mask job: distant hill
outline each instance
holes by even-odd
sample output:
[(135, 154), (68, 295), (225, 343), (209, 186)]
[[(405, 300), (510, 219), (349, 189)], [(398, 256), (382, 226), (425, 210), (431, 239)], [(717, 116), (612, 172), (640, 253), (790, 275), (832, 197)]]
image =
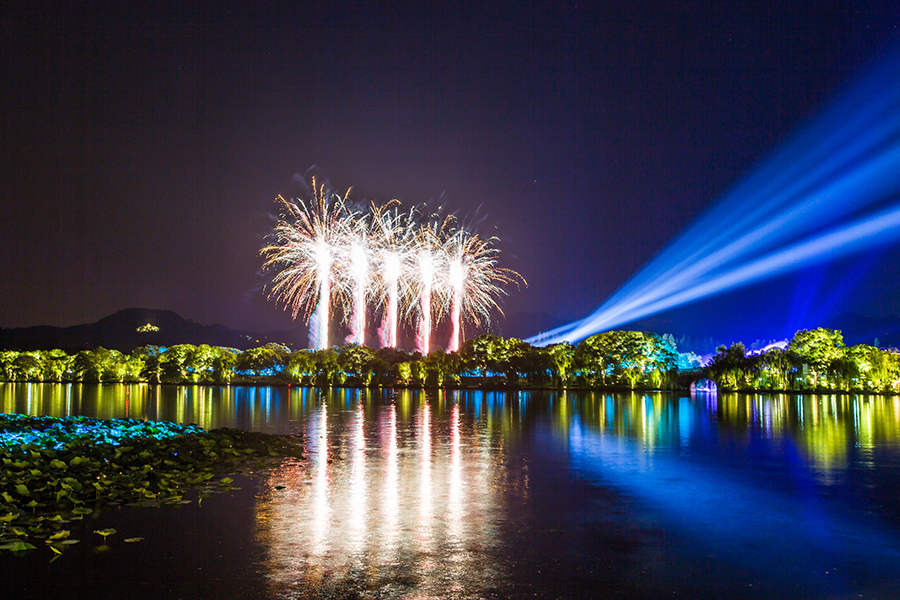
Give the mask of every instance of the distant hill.
[[(277, 332), (265, 334), (233, 330), (221, 325), (202, 325), (186, 319), (171, 311), (152, 309), (129, 308), (104, 318), (95, 323), (63, 327), (40, 326), (0, 329), (0, 349), (21, 350), (38, 350), (61, 349), (71, 353), (86, 349), (101, 347), (128, 352), (143, 345), (170, 346), (181, 344), (207, 344), (216, 346), (231, 347), (243, 350), (261, 346), (274, 341), (299, 349), (307, 345), (303, 332)], [(141, 332), (137, 329), (148, 324), (159, 330)]]
[[(120, 311), (95, 323), (64, 327), (41, 326), (0, 329), (0, 350), (38, 350), (61, 349), (70, 353), (100, 347), (128, 352), (143, 345), (169, 346), (186, 343), (231, 347), (243, 350), (277, 342), (295, 349), (305, 348), (307, 344), (306, 331), (299, 327), (295, 331), (273, 332), (265, 334), (230, 329), (221, 325), (202, 325), (165, 310), (132, 308)], [(900, 347), (900, 319), (868, 317), (852, 313), (846, 313), (825, 321), (819, 326), (842, 331), (846, 345), (878, 343), (879, 347)], [(711, 331), (691, 332), (675, 319), (647, 319), (621, 328), (674, 334), (681, 352), (691, 350), (702, 354), (712, 352), (717, 345), (743, 341), (747, 346), (772, 340), (738, 339), (726, 338)], [(560, 325), (552, 316), (544, 313), (519, 313), (506, 319), (499, 333), (505, 337), (522, 337)], [(137, 331), (148, 323), (159, 331)]]

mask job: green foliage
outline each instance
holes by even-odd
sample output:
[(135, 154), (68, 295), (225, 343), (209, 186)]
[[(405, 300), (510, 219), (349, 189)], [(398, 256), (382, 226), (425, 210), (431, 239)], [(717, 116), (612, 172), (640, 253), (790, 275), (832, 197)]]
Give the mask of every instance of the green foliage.
[(424, 358), (422, 362), (425, 370), (425, 384), (430, 386), (439, 387), (443, 386), (447, 377), (451, 378), (455, 384), (459, 384), (460, 376), (459, 371), (461, 363), (460, 357), (458, 353), (447, 353), (441, 349), (435, 349)]
[(789, 389), (793, 387), (796, 374), (801, 364), (801, 359), (796, 353), (788, 349), (775, 347), (768, 350), (756, 359), (756, 379), (753, 387), (760, 389), (767, 389), (780, 390)]
[(885, 393), (900, 391), (900, 353), (865, 345), (845, 347), (841, 331), (820, 329), (798, 331), (785, 350), (775, 347), (761, 354), (746, 355), (742, 344), (735, 344), (729, 348), (720, 347), (712, 362), (704, 371), (722, 390), (741, 390), (852, 391)]
[(194, 346), (187, 344), (180, 344), (168, 348), (159, 358), (160, 378), (162, 383), (168, 383), (191, 382), (192, 380), (187, 375), (190, 362), (193, 358), (194, 350)]
[(339, 369), (337, 352), (333, 347), (316, 351), (313, 355), (317, 369), (317, 384), (323, 386), (328, 386), (335, 382), (335, 379)]
[(483, 334), (465, 341), (460, 351), (464, 367), (468, 370), (480, 372), (482, 377), (487, 377), (489, 372), (496, 371), (500, 356), (504, 349), (502, 337), (491, 334)]
[(12, 364), (17, 374), (17, 380), (24, 381), (40, 381), (43, 373), (42, 362), (35, 352), (21, 352)]
[(230, 348), (215, 347), (216, 355), (213, 361), (212, 368), (213, 372), (212, 377), (214, 382), (218, 384), (229, 384), (235, 376), (235, 372), (238, 364), (238, 351)]
[(52, 350), (38, 353), (42, 368), (42, 381), (59, 382), (63, 381), (70, 372), (73, 361), (73, 357), (60, 350)]
[[(206, 345), (183, 344), (160, 350), (157, 346), (143, 346), (127, 356), (118, 351), (99, 348), (69, 355), (59, 350), (26, 352), (0, 351), (0, 381), (140, 382), (186, 384), (279, 383), (326, 386), (466, 386), (495, 385), (535, 387), (616, 387), (664, 389), (675, 385), (678, 369), (698, 369), (700, 357), (691, 353), (679, 355), (672, 336), (632, 331), (609, 331), (589, 337), (576, 346), (566, 343), (540, 348), (514, 338), (505, 339), (493, 334), (483, 334), (466, 341), (459, 352), (448, 353), (438, 349), (425, 356), (391, 348), (374, 349), (356, 344), (316, 351), (292, 351), (277, 343), (243, 351)], [(900, 355), (895, 350), (863, 345), (845, 347), (841, 331), (819, 329), (798, 331), (786, 349), (773, 348), (748, 355), (742, 343), (720, 348), (703, 373), (725, 390), (822, 390), (900, 393)]]
[(568, 385), (575, 361), (575, 347), (567, 342), (564, 342), (547, 347), (546, 352), (550, 357), (551, 372), (557, 387), (564, 387)]
[(844, 357), (844, 349), (843, 337), (841, 331), (818, 328), (813, 330), (799, 330), (789, 344), (788, 349), (796, 354), (807, 368), (807, 377), (810, 389), (827, 388), (833, 384), (833, 380), (836, 374), (835, 370), (841, 367), (835, 363)]
[(400, 362), (394, 364), (394, 375), (397, 383), (403, 385), (408, 385), (412, 377), (412, 369), (410, 361)]
[[(70, 532), (63, 525), (108, 506), (125, 503), (139, 505), (182, 504), (185, 491), (198, 487), (208, 491), (228, 491), (233, 480), (227, 477), (216, 479), (216, 473), (224, 468), (234, 473), (271, 456), (300, 456), (300, 450), (290, 438), (229, 429), (206, 431), (196, 426), (133, 420), (102, 420), (83, 417), (56, 418), (5, 414), (0, 416), (0, 532), (4, 539), (15, 538), (17, 543), (26, 544), (28, 539), (43, 538), (56, 555), (78, 540), (67, 540)], [(32, 548), (17, 545), (3, 545), (14, 552)], [(113, 534), (113, 530), (96, 531), (104, 537)]]
[(678, 354), (673, 341), (653, 333), (626, 331), (611, 331), (592, 336), (579, 343), (574, 352), (575, 365), (587, 386), (609, 385), (633, 388), (641, 386), (656, 388), (661, 388), (670, 384), (677, 370)]
[(16, 372), (14, 365), (19, 353), (15, 351), (0, 351), (0, 379), (7, 381), (16, 381)]
[(744, 382), (751, 370), (752, 361), (747, 361), (745, 346), (741, 343), (735, 343), (731, 347), (719, 346), (710, 367), (710, 371), (718, 386), (724, 390), (731, 390), (738, 389), (744, 386)]
[(78, 353), (72, 362), (72, 374), (75, 381), (96, 383), (109, 382), (123, 382), (126, 370), (124, 354), (116, 350), (108, 350), (101, 347), (94, 350), (86, 350)]
[(314, 355), (310, 351), (302, 350), (297, 352), (292, 353), (288, 359), (285, 366), (285, 373), (288, 379), (291, 383), (305, 385), (311, 385), (315, 383), (315, 377), (318, 371)]
[(266, 373), (280, 371), (284, 365), (285, 355), (275, 349), (268, 347), (248, 349), (242, 353), (238, 359), (237, 370), (247, 375), (254, 381), (258, 381)]
[(361, 346), (357, 344), (350, 344), (342, 348), (338, 354), (337, 359), (337, 366), (345, 373), (352, 378), (350, 381), (367, 388), (374, 378), (376, 355), (374, 350), (366, 346)]

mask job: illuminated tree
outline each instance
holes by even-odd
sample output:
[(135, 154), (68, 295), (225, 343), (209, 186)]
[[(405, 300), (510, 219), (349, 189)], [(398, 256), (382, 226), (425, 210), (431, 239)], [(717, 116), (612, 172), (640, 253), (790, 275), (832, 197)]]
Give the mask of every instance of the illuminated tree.
[(170, 347), (160, 354), (159, 362), (160, 364), (160, 378), (163, 383), (182, 383), (187, 381), (191, 381), (189, 374), (191, 359), (195, 349), (193, 345), (187, 344), (178, 344)]
[(229, 348), (215, 347), (216, 355), (213, 361), (212, 370), (213, 368), (213, 380), (219, 384), (229, 384), (233, 379), (238, 362), (238, 351)]
[(282, 372), (284, 364), (282, 355), (274, 349), (269, 347), (249, 349), (242, 352), (238, 359), (237, 370), (240, 374), (251, 377), (254, 381), (258, 381), (260, 377), (267, 376), (273, 376), (277, 373)]
[(427, 382), (438, 387), (442, 386), (448, 377), (457, 385), (460, 381), (460, 373), (462, 361), (459, 353), (455, 352), (448, 353), (441, 349), (435, 349), (424, 360), (426, 371)]
[(829, 386), (829, 376), (834, 374), (833, 363), (842, 358), (844, 345), (841, 331), (822, 328), (811, 330), (801, 330), (797, 332), (788, 345), (789, 350), (793, 351), (808, 368), (808, 383), (811, 388), (825, 387)]
[(722, 345), (718, 347), (716, 353), (707, 369), (709, 378), (715, 380), (718, 387), (723, 390), (735, 390), (740, 389), (749, 372), (751, 363), (747, 361), (746, 350), (743, 343), (736, 343), (728, 347)]
[(41, 361), (36, 352), (22, 352), (16, 358), (13, 364), (15, 376), (15, 380), (20, 381), (41, 381), (43, 371)]
[(372, 381), (375, 369), (375, 352), (369, 347), (356, 344), (350, 344), (343, 347), (340, 351), (337, 358), (337, 362), (340, 369), (347, 374), (357, 378), (361, 385), (368, 387)]
[(285, 372), (288, 378), (292, 383), (309, 384), (314, 384), (317, 371), (315, 359), (312, 353), (305, 350), (301, 350), (291, 354), (285, 366)]
[(402, 361), (394, 364), (393, 369), (393, 374), (397, 383), (404, 386), (409, 384), (412, 377), (412, 369), (410, 361)]
[(0, 377), (5, 381), (15, 381), (15, 371), (14, 364), (19, 353), (15, 351), (0, 351)]
[(794, 377), (800, 365), (800, 358), (792, 351), (774, 346), (758, 357), (758, 367), (757, 386), (761, 389), (784, 390), (792, 389), (794, 384)]
[(663, 338), (656, 334), (630, 331), (609, 331), (589, 337), (579, 343), (575, 350), (575, 362), (587, 386), (606, 385), (623, 385), (633, 388), (639, 385), (648, 385), (652, 387), (662, 387), (677, 370), (678, 353), (672, 342)]
[(575, 363), (575, 347), (571, 344), (567, 342), (563, 342), (546, 347), (544, 351), (550, 358), (552, 376), (556, 382), (557, 387), (565, 387), (569, 382), (569, 378), (573, 367)]
[(336, 382), (337, 375), (339, 371), (338, 356), (333, 348), (328, 348), (315, 351), (313, 355), (317, 369), (317, 375), (318, 385), (329, 386)]
[(59, 382), (68, 376), (74, 358), (63, 351), (57, 349), (37, 353), (41, 364), (41, 381)]
[(103, 382), (122, 382), (124, 375), (124, 358), (121, 352), (100, 347), (94, 350), (88, 350), (80, 351), (74, 358), (72, 365), (73, 375), (77, 381), (96, 383)]
[(482, 377), (487, 377), (489, 373), (500, 371), (500, 362), (506, 351), (505, 341), (495, 334), (482, 334), (465, 341), (460, 353), (464, 366), (467, 370), (477, 370), (481, 372)]
[(144, 360), (134, 355), (122, 355), (121, 359), (123, 367), (122, 372), (122, 382), (135, 383), (144, 381), (142, 374), (145, 366)]

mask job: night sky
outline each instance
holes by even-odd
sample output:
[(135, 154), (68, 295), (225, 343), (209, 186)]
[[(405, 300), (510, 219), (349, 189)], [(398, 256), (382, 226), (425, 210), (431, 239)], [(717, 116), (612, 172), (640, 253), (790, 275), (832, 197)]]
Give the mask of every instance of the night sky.
[[(529, 287), (510, 291), (497, 332), (524, 337), (587, 314), (627, 281), (698, 216), (824, 107), (874, 60), (899, 42), (900, 6), (896, 1), (732, 2), (626, 2), (479, 3), (482, 7), (447, 8), (450, 2), (266, 2), (253, 6), (243, 2), (6, 2), (0, 13), (0, 195), (0, 327), (87, 324), (128, 306), (168, 309), (201, 323), (266, 332), (292, 327), (289, 315), (265, 297), (259, 252), (279, 195), (298, 195), (295, 175), (316, 172), (353, 197), (416, 203), (436, 199), (463, 215), (479, 210), (486, 232), (501, 237), (503, 264), (522, 273)], [(900, 313), (897, 248), (883, 249), (697, 303), (670, 316), (699, 334), (744, 323), (740, 335), (762, 337), (846, 310), (882, 317)]]

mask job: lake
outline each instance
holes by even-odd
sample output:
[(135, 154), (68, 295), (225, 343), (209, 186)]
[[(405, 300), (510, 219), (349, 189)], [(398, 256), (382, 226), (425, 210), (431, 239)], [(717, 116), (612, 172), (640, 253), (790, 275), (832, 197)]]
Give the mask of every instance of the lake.
[[(0, 578), (20, 598), (61, 597), (199, 598), (224, 597), (289, 598), (900, 598), (900, 397), (712, 394), (436, 391), (126, 385), (0, 384), (0, 412), (161, 420), (296, 435), (303, 441), (306, 457), (238, 481), (240, 489), (179, 508), (116, 508), (87, 520), (76, 544), (55, 562), (45, 547), (23, 557), (0, 553)], [(95, 552), (101, 541), (93, 529), (115, 527), (107, 552)]]

